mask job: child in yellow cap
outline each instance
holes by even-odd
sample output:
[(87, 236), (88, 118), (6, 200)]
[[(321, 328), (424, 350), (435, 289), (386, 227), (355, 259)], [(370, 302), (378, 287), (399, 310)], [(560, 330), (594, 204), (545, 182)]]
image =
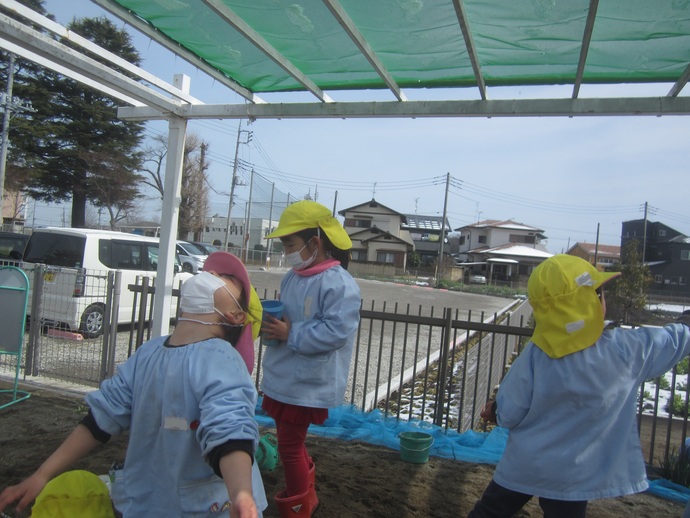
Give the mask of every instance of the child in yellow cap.
[(535, 268), (528, 282), (528, 294), (536, 322), (533, 337), (514, 362), (500, 386), (495, 401), (489, 401), (482, 412), (483, 417), (509, 429), (507, 446), (489, 485), (469, 516), (473, 518), (488, 517), (511, 517), (535, 495), (546, 518), (578, 518), (586, 516), (587, 500), (620, 496), (646, 490), (648, 486), (636, 422), (636, 403), (639, 386), (644, 380), (659, 377), (690, 353), (690, 319), (660, 328), (604, 329), (605, 303), (603, 285), (621, 273), (598, 272), (589, 262), (573, 256), (556, 254)]
[(314, 485), (315, 467), (305, 448), (307, 429), (311, 423), (322, 424), (328, 416), (328, 409), (341, 405), (347, 384), (355, 335), (359, 325), (360, 293), (358, 285), (346, 270), (352, 243), (342, 226), (325, 206), (312, 201), (301, 201), (289, 206), (281, 216), (278, 228), (267, 238), (280, 238), (288, 262), (292, 267), (281, 282), (280, 299), (284, 306), (282, 320), (268, 317), (262, 328), (269, 339), (277, 339), (280, 343), (264, 348), (262, 390), (264, 394), (262, 406), (276, 422), (279, 454), (284, 468), (286, 488), (275, 497), (281, 517), (310, 517), (318, 504)]

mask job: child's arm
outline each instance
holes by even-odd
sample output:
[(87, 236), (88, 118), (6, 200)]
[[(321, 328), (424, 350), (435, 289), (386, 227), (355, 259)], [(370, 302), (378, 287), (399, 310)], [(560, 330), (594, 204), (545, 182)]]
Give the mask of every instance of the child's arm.
[(253, 498), (252, 489), (252, 458), (244, 451), (240, 450), (236, 450), (220, 458), (219, 467), (226, 485), (231, 502), (230, 516), (234, 518), (257, 518), (258, 512)]
[(19, 501), (16, 509), (19, 513), (38, 496), (46, 484), (53, 478), (63, 472), (101, 443), (97, 440), (85, 426), (79, 424), (67, 438), (43, 464), (28, 478), (16, 485), (6, 488), (0, 495), (0, 511), (4, 510), (6, 506), (15, 501)]

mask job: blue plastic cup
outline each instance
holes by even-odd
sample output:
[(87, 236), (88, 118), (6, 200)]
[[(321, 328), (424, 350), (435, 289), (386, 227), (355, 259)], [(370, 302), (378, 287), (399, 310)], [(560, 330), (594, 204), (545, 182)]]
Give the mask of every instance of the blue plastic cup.
[[(266, 320), (266, 315), (274, 317), (278, 319), (282, 318), (283, 308), (283, 303), (278, 300), (263, 300), (262, 302), (263, 310), (264, 320)], [(267, 346), (277, 345), (281, 342), (277, 339), (267, 339), (262, 333), (262, 343)]]

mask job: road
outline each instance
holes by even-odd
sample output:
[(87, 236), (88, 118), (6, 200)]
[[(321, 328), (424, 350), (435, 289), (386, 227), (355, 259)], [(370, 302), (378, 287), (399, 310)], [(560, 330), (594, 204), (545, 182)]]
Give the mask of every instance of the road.
[[(370, 309), (373, 301), (375, 305), (374, 310), (382, 310), (385, 302), (387, 312), (393, 312), (396, 302), (399, 307), (398, 312), (406, 313), (406, 306), (410, 303), (410, 313), (417, 314), (420, 305), (423, 309), (423, 314), (428, 316), (430, 308), (434, 307), (434, 315), (443, 315), (443, 308), (447, 307), (460, 310), (461, 316), (466, 316), (468, 311), (472, 311), (473, 320), (477, 320), (477, 314), (483, 312), (488, 316), (493, 313), (501, 310), (511, 303), (512, 299), (461, 292), (436, 289), (424, 286), (413, 286), (380, 281), (361, 279), (356, 279), (361, 291), (364, 309)], [(250, 280), (256, 289), (260, 298), (274, 298), (279, 293), (280, 283), (286, 271), (249, 269)]]

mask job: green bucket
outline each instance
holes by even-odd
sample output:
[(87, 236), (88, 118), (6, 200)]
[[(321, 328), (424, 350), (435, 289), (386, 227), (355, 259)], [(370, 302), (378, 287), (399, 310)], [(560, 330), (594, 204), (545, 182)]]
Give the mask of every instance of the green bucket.
[(276, 468), (278, 462), (277, 441), (275, 437), (271, 434), (266, 434), (259, 440), (258, 447), (255, 453), (255, 460), (256, 460), (261, 472), (272, 471)]
[(430, 449), (434, 442), (433, 437), (429, 434), (421, 432), (401, 432), (398, 436), (400, 440), (400, 449), (401, 459), (406, 462), (413, 463), (422, 464), (428, 461)]

